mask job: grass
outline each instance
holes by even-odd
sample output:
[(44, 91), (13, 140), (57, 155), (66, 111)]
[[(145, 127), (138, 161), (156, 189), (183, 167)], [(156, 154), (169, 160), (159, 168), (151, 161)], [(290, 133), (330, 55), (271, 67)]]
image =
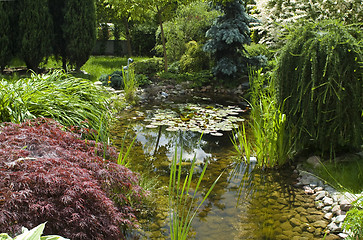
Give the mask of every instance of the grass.
[(322, 163), (322, 167), (321, 167), (316, 170), (316, 175), (320, 178), (327, 182), (335, 188), (342, 191), (346, 191), (354, 193), (361, 193), (363, 190), (363, 163), (362, 158), (355, 157), (357, 158), (350, 159), (349, 161), (339, 162), (334, 161)]
[[(127, 57), (103, 56), (91, 56), (87, 62), (80, 69), (88, 73), (87, 75), (80, 73), (74, 73), (75, 77), (85, 78), (94, 81), (98, 81), (101, 75), (105, 74), (109, 74), (115, 71), (121, 71), (122, 67), (127, 65)], [(39, 66), (40, 68), (55, 69), (61, 69), (62, 65), (60, 61), (57, 62), (54, 57), (50, 57), (47, 61)], [(13, 59), (10, 64), (10, 67), (26, 67), (26, 64), (22, 60), (18, 59)], [(140, 61), (149, 58), (147, 57), (131, 57), (136, 61)]]
[[(30, 77), (12, 81), (0, 80), (0, 122), (9, 122), (20, 123), (26, 120), (41, 117), (51, 118), (58, 121), (65, 126), (76, 126), (92, 130), (97, 134), (101, 141), (106, 141), (108, 134), (108, 123), (110, 119), (110, 111), (108, 108), (108, 93), (99, 89), (91, 82), (87, 80), (74, 77), (66, 74), (62, 71), (55, 71), (48, 74), (42, 75), (33, 73)], [(92, 135), (92, 131), (88, 133)]]

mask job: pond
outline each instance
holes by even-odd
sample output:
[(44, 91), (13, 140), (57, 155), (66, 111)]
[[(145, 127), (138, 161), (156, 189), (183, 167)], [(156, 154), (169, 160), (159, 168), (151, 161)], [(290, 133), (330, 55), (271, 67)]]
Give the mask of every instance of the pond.
[[(240, 119), (234, 123), (242, 122), (248, 115), (240, 104), (231, 105), (231, 102), (215, 102), (206, 97), (202, 102), (200, 98), (193, 101), (184, 99), (182, 103), (164, 101), (157, 105), (152, 104), (130, 109), (122, 112), (113, 131), (113, 136), (115, 144), (120, 147), (127, 131), (126, 146), (136, 134), (136, 139), (130, 157), (130, 168), (146, 176), (148, 180), (157, 179), (157, 195), (154, 200), (156, 214), (151, 218), (140, 220), (141, 230), (130, 235), (129, 239), (168, 239), (169, 230), (168, 207), (168, 189), (171, 159), (177, 149), (178, 154), (182, 151), (183, 161), (182, 165), (185, 172), (190, 168), (190, 163), (196, 155), (196, 180), (204, 164), (209, 163), (197, 196), (199, 202), (217, 177), (221, 174), (220, 178), (212, 192), (202, 206), (192, 224), (191, 236), (197, 240), (224, 239), (321, 239), (326, 224), (321, 213), (315, 210), (313, 198), (306, 196), (302, 189), (292, 187), (296, 182), (297, 175), (293, 166), (277, 171), (261, 171), (255, 168), (253, 164), (249, 165), (239, 162), (230, 139), (232, 132), (220, 128), (216, 131), (223, 134), (205, 134), (201, 137), (201, 131), (192, 127), (186, 127), (183, 121), (165, 126), (158, 124), (150, 127), (151, 123), (164, 121), (160, 114), (169, 118), (185, 118), (184, 110), (197, 107), (197, 113), (202, 109), (215, 111), (237, 109), (238, 114), (231, 115)], [(227, 113), (223, 118), (229, 118)], [(191, 122), (190, 118), (184, 122)], [(180, 125), (185, 128), (180, 129)]]

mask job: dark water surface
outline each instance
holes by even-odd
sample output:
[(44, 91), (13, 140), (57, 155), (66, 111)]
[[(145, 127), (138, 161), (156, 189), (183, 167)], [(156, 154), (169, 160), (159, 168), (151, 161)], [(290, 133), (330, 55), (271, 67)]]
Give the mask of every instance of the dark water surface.
[[(303, 190), (292, 187), (296, 180), (291, 167), (278, 171), (262, 171), (255, 169), (253, 165), (248, 166), (242, 163), (238, 163), (233, 147), (230, 141), (230, 134), (225, 132), (221, 138), (205, 134), (199, 142), (200, 132), (180, 131), (167, 132), (165, 127), (149, 129), (145, 120), (151, 117), (156, 110), (161, 108), (170, 109), (174, 108), (172, 103), (164, 103), (157, 106), (150, 105), (125, 111), (120, 116), (118, 122), (113, 131), (113, 137), (117, 146), (121, 146), (122, 139), (127, 131), (126, 145), (130, 142), (133, 136), (137, 135), (131, 155), (131, 169), (141, 173), (147, 172), (150, 178), (157, 177), (159, 184), (159, 195), (155, 200), (157, 204), (156, 215), (151, 219), (140, 220), (143, 229), (132, 238), (137, 239), (168, 239), (168, 204), (167, 189), (169, 181), (169, 167), (176, 148), (180, 151), (183, 145), (183, 165), (186, 172), (190, 166), (190, 162), (196, 154), (197, 169), (199, 173), (207, 161), (208, 167), (197, 196), (200, 201), (215, 179), (222, 173), (221, 177), (211, 194), (201, 208), (192, 225), (191, 237), (199, 240), (218, 239), (322, 239), (323, 226), (319, 228), (312, 224), (318, 221), (323, 221), (320, 213), (315, 210), (312, 198), (304, 195)], [(199, 177), (197, 173), (194, 179)], [(310, 215), (315, 216), (314, 220)]]

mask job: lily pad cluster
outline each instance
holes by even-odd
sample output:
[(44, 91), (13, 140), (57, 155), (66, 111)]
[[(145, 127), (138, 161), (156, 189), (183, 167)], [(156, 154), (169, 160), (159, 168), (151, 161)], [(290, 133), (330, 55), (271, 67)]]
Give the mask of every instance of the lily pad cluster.
[(147, 128), (156, 128), (160, 126), (167, 126), (166, 130), (169, 131), (179, 131), (177, 130), (199, 132), (205, 134), (210, 134), (214, 136), (222, 136), (224, 132), (232, 131), (233, 129), (238, 128), (238, 123), (244, 121), (240, 114), (247, 111), (236, 106), (220, 107), (222, 108), (209, 106), (203, 107), (198, 105), (190, 104), (188, 105), (184, 105), (178, 109), (174, 110), (157, 110), (151, 118), (144, 120), (148, 122)]

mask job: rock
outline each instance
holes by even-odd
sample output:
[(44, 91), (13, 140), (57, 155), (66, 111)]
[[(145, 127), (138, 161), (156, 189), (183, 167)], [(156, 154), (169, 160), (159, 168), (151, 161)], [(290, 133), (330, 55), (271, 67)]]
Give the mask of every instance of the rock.
[(316, 168), (320, 166), (321, 166), (321, 161), (319, 157), (317, 156), (311, 156), (313, 157), (309, 157), (306, 162), (311, 165), (314, 167), (312, 168)]
[(322, 191), (325, 190), (321, 187), (315, 187), (314, 190), (316, 192)]
[(339, 237), (344, 239), (348, 237), (350, 235), (346, 233), (339, 233), (338, 235)]
[(342, 239), (338, 236), (334, 234), (330, 234), (328, 235), (323, 239), (326, 240), (338, 240)]
[(317, 201), (315, 204), (315, 205), (317, 209), (321, 209), (325, 206), (324, 203), (320, 202), (322, 201)]
[(342, 231), (341, 230), (341, 229), (336, 223), (332, 222), (327, 226), (329, 231), (334, 233)]
[(322, 199), (326, 196), (326, 192), (324, 191), (318, 191), (320, 192), (316, 192), (315, 202), (316, 201), (318, 201)]
[(323, 200), (323, 202), (325, 206), (330, 205), (334, 204), (333, 203), (333, 199), (329, 197), (324, 197)]
[(319, 215), (309, 215), (305, 217), (307, 218), (307, 220), (311, 223), (316, 222), (320, 220), (321, 220), (321, 216)]
[(343, 211), (349, 211), (350, 207), (351, 209), (351, 204), (347, 202), (349, 201), (346, 200), (342, 200), (340, 204), (340, 209)]
[(327, 212), (324, 216), (325, 219), (330, 220), (332, 219), (333, 215), (333, 213), (329, 212)]
[(320, 220), (315, 222), (314, 221), (313, 226), (316, 228), (323, 228), (323, 229), (328, 225), (326, 221), (322, 220)]
[(340, 205), (337, 205), (332, 208), (332, 213), (335, 215), (340, 215), (341, 210), (340, 209)]
[(291, 220), (290, 218), (290, 223), (292, 227), (300, 226), (301, 225), (301, 221), (300, 220), (296, 218), (292, 218)]
[(332, 208), (332, 206), (326, 206), (322, 209), (324, 213), (326, 213), (331, 212)]
[(336, 217), (334, 222), (338, 224), (339, 223), (343, 222), (346, 217), (346, 215), (340, 215)]

